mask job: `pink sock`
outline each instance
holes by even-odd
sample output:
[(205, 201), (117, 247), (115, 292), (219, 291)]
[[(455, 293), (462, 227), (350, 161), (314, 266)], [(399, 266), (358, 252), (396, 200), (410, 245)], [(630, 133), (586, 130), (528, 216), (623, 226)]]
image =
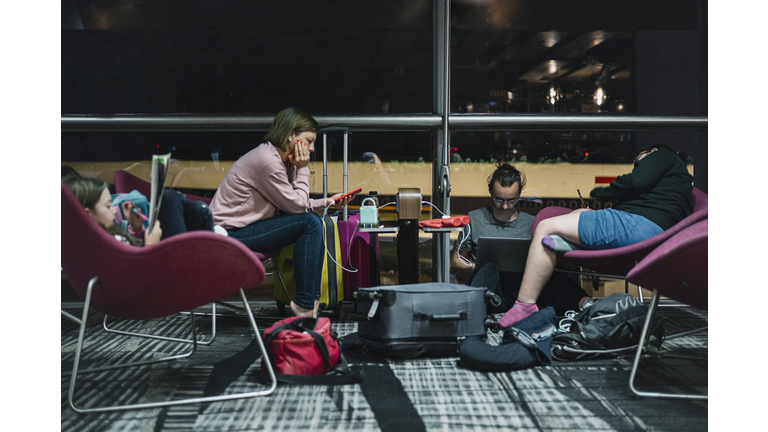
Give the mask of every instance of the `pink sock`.
[(515, 304), (498, 322), (502, 328), (507, 328), (516, 324), (532, 314), (538, 311), (538, 307), (535, 303), (531, 304), (516, 301)]

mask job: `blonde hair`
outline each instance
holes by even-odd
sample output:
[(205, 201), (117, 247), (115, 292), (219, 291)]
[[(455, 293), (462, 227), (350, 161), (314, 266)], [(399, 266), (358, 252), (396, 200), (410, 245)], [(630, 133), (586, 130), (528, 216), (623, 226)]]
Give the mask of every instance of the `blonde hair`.
[(307, 131), (319, 133), (320, 129), (319, 125), (315, 119), (303, 110), (294, 107), (290, 107), (279, 112), (274, 118), (269, 130), (263, 139), (270, 142), (277, 147), (284, 151), (288, 151), (288, 139), (293, 132), (297, 135)]
[(107, 182), (94, 178), (70, 175), (63, 177), (62, 182), (69, 188), (83, 207), (92, 210), (100, 200), (104, 189), (108, 188)]

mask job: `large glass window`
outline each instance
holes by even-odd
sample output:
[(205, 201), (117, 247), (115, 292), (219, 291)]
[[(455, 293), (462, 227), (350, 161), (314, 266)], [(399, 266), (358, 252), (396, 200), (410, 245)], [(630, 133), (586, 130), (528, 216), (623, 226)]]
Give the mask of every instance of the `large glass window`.
[(432, 112), (432, 2), (404, 0), (368, 2), (350, 1), (177, 1), (152, 2), (121, 0), (107, 2), (96, 0), (62, 0), (62, 114), (133, 113), (274, 113), (290, 105), (300, 106), (311, 113), (383, 113)]
[[(577, 114), (706, 115), (706, 3), (693, 1), (670, 2), (494, 1), (452, 1), (451, 65), (452, 113)], [(502, 131), (490, 132), (456, 132), (451, 137), (452, 159), (455, 163), (497, 160), (523, 161), (537, 163), (565, 162), (584, 163), (629, 163), (636, 149), (663, 141), (696, 157), (699, 147), (693, 134), (637, 133), (630, 131), (525, 132)]]
[[(62, 0), (62, 114), (169, 113), (270, 114), (294, 104), (314, 114), (364, 114), (427, 113), (433, 110), (434, 88), (433, 41), (433, 2), (408, 0), (379, 2), (333, 1), (228, 2), (196, 1), (146, 2), (134, 1)], [(607, 1), (455, 0), (451, 4), (451, 113), (464, 113), (702, 115), (706, 115), (706, 2), (691, 0), (671, 2), (658, 0), (618, 2)], [(625, 163), (637, 147), (643, 146), (643, 134), (631, 131), (591, 132), (495, 132), (454, 132), (451, 136), (454, 162), (501, 160), (538, 162)], [(70, 160), (139, 160), (158, 150), (173, 150), (181, 158), (210, 161), (212, 152), (233, 160), (260, 140), (262, 132), (254, 134), (232, 133), (83, 133), (62, 135), (62, 158)], [(384, 134), (360, 137), (368, 149), (349, 156), (361, 161), (364, 153), (374, 152), (384, 161), (431, 160), (430, 134)], [(696, 157), (695, 139), (674, 142)]]

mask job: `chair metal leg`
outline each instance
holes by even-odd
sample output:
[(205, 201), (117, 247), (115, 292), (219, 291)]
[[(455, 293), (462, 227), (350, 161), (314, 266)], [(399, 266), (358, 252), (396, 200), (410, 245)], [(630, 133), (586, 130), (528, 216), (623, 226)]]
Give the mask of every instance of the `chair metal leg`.
[(63, 316), (77, 323), (77, 324), (81, 324), (82, 322), (80, 319), (71, 314), (67, 312), (62, 309), (61, 312), (62, 316)]
[[(93, 287), (98, 280), (97, 276), (90, 280), (88, 285), (82, 319), (76, 348), (69, 394), (70, 405), (77, 411), (81, 411), (73, 405), (73, 395), (78, 373), (83, 374), (87, 373), (100, 372), (115, 369), (148, 365), (189, 357), (196, 352), (197, 344), (193, 343), (192, 351), (158, 359), (146, 360), (142, 361), (125, 363), (116, 365), (84, 369), (80, 370), (79, 365), (80, 358), (84, 342), (85, 329), (87, 328), (87, 320), (91, 294)], [(195, 336), (194, 318), (192, 318), (193, 336)]]
[[(560, 269), (556, 268), (555, 271), (563, 273), (572, 274), (576, 274), (583, 278), (579, 279), (583, 282), (585, 276), (592, 277), (603, 277), (608, 278), (619, 279), (624, 280), (625, 284), (625, 293), (629, 295), (629, 282), (626, 278), (626, 275), (614, 275), (599, 273), (593, 271), (577, 270), (570, 270)], [(642, 291), (638, 286), (639, 293), (639, 297), (640, 301), (643, 301), (643, 296)]]
[[(82, 321), (79, 332), (68, 396), (69, 403), (73, 410), (80, 413), (120, 411), (136, 409), (145, 409), (179, 405), (220, 401), (269, 395), (275, 390), (277, 383), (276, 377), (270, 362), (265, 362), (270, 380), (270, 386), (264, 390), (225, 395), (192, 398), (159, 402), (123, 405), (93, 408), (82, 408), (75, 405), (74, 398), (78, 374), (155, 363), (162, 361), (186, 357), (195, 352), (197, 346), (194, 314), (190, 314), (192, 323), (192, 342), (193, 348), (190, 353), (169, 357), (160, 360), (144, 361), (84, 370), (79, 370), (80, 362), (84, 341), (85, 332), (87, 325), (87, 318), (93, 286), (98, 281), (98, 277), (93, 277), (89, 283), (86, 294)], [(260, 335), (256, 322), (244, 291), (240, 288), (240, 293), (246, 311), (262, 354), (266, 356), (266, 349)]]
[(650, 302), (649, 308), (643, 328), (630, 375), (629, 382), (629, 387), (635, 395), (647, 397), (661, 397), (691, 399), (708, 399), (708, 395), (681, 394), (653, 392), (640, 391), (634, 386), (635, 379), (639, 364), (643, 355), (643, 350), (649, 335), (649, 330), (655, 316), (659, 301), (660, 295), (658, 289), (654, 289)]
[[(117, 330), (107, 327), (108, 318), (105, 314), (103, 321), (103, 327), (105, 331), (112, 333), (129, 336), (149, 338), (175, 342), (188, 343), (193, 343), (192, 339), (181, 338), (177, 338), (166, 336), (149, 334), (134, 332), (129, 332)], [(210, 345), (214, 340), (216, 336), (216, 303), (212, 303), (212, 330), (211, 337), (207, 342), (197, 341), (197, 344), (202, 345)], [(194, 311), (185, 313), (191, 314), (195, 314)]]
[(280, 282), (282, 288), (286, 296), (286, 297), (289, 301), (289, 303), (292, 299), (287, 289), (287, 287), (280, 271), (277, 265), (276, 263), (274, 266), (276, 276), (277, 275)]
[[(589, 276), (593, 277), (596, 276), (601, 277), (605, 277), (617, 279), (623, 279), (625, 283), (625, 293), (629, 294), (629, 282), (626, 278), (626, 276), (605, 274), (589, 271), (577, 271), (571, 270), (555, 269), (555, 271), (565, 273), (576, 274), (584, 276)], [(642, 291), (642, 287), (638, 286), (638, 297), (640, 301), (644, 301), (644, 296)]]

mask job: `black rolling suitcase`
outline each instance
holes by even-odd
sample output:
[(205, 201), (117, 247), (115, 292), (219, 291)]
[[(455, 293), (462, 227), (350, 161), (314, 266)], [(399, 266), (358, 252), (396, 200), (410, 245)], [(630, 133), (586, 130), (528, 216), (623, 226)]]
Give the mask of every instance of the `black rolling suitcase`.
[(411, 358), (423, 355), (432, 356), (444, 356), (457, 355), (459, 339), (468, 336), (485, 334), (486, 303), (485, 303), (486, 289), (447, 283), (425, 283), (420, 284), (385, 286), (362, 288), (357, 291), (358, 311), (358, 336), (364, 346), (373, 351), (388, 357)]

